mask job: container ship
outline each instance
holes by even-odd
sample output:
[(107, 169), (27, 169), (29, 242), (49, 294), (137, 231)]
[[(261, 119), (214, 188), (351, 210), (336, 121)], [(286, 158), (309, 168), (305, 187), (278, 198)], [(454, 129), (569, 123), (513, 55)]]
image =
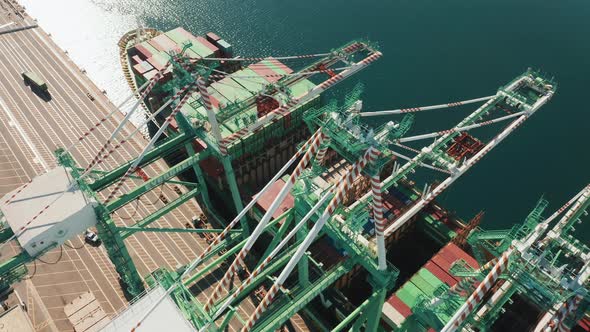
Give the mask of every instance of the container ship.
[[(145, 279), (151, 290), (167, 289), (182, 313), (180, 317), (198, 330), (313, 331), (437, 331), (470, 330), (515, 331), (555, 329), (561, 326), (586, 326), (583, 315), (588, 301), (578, 299), (585, 285), (583, 260), (589, 251), (562, 228), (543, 238), (549, 220), (540, 215), (548, 204), (542, 199), (523, 223), (509, 230), (486, 231), (479, 227), (483, 212), (465, 221), (438, 204), (435, 198), (553, 96), (555, 83), (537, 71), (528, 70), (503, 86), (492, 96), (441, 105), (376, 112), (363, 112), (361, 83), (331, 101), (323, 93), (381, 57), (374, 43), (356, 40), (325, 53), (293, 56), (249, 58), (237, 56), (231, 44), (212, 32), (200, 38), (180, 27), (166, 32), (143, 28), (126, 34), (119, 42), (122, 66), (128, 83), (144, 107), (159, 154), (172, 166), (170, 174), (195, 187), (193, 196), (204, 210), (186, 228), (225, 229), (221, 234), (203, 233), (211, 245), (202, 258), (215, 260), (193, 273), (196, 264), (173, 271), (158, 269)], [(411, 135), (415, 113), (432, 109), (461, 107), (475, 102), (486, 102), (451, 129), (424, 135)], [(563, 217), (565, 225), (578, 219), (589, 203), (587, 189), (576, 197), (575, 211)], [(212, 274), (220, 281), (206, 289), (206, 301), (198, 301), (191, 285)], [(151, 316), (160, 316), (156, 301), (149, 314), (138, 319), (136, 310), (125, 312), (113, 321), (146, 323)], [(363, 121), (363, 117), (398, 113), (403, 118), (373, 126)], [(471, 130), (508, 120), (507, 126), (473, 137)], [(434, 137), (434, 143), (421, 146), (413, 142)], [(419, 170), (432, 172), (438, 175), (413, 176)], [(576, 300), (576, 308), (562, 315)]]

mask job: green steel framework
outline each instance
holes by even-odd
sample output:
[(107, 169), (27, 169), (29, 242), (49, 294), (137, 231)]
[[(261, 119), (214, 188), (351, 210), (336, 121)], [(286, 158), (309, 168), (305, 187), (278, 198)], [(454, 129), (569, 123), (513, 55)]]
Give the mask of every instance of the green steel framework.
[[(534, 306), (542, 313), (554, 312), (557, 305), (564, 303), (579, 293), (583, 296), (583, 301), (576, 311), (567, 318), (567, 326), (572, 327), (582, 318), (590, 307), (590, 297), (588, 291), (588, 280), (583, 280), (580, 288), (573, 289), (563, 283), (571, 283), (587, 264), (587, 258), (590, 253), (590, 249), (573, 236), (574, 224), (579, 223), (590, 205), (590, 195), (586, 194), (579, 201), (579, 206), (571, 209), (573, 214), (564, 216), (561, 228), (553, 233), (554, 237), (546, 236), (538, 241), (527, 252), (517, 252), (511, 255), (507, 270), (502, 273), (496, 290), (497, 298), (487, 299), (482, 306), (475, 308), (462, 325), (464, 329), (474, 329), (487, 332), (505, 311), (505, 305), (512, 302), (516, 294)], [(536, 227), (546, 220), (542, 215), (549, 202), (542, 197), (521, 225), (516, 225), (510, 229), (489, 231), (478, 228), (469, 235), (468, 243), (481, 266), (485, 265), (491, 257), (499, 257), (514, 244), (534, 236)], [(421, 297), (417, 306), (413, 309), (413, 313), (399, 329), (401, 331), (418, 331), (417, 326), (430, 326), (438, 330), (442, 328), (451, 316), (467, 300), (464, 296), (451, 291), (448, 286), (443, 285), (434, 292), (434, 297)], [(454, 276), (468, 280), (473, 289), (473, 280), (482, 280), (490, 270), (475, 270), (462, 260), (451, 266), (450, 273)], [(432, 305), (434, 298), (442, 299), (438, 305)], [(549, 272), (557, 273), (552, 276)], [(554, 326), (551, 331), (558, 327)]]
[[(242, 142), (242, 146), (232, 145), (227, 155), (221, 154), (210, 134), (202, 126), (204, 119), (188, 119), (182, 113), (176, 116), (179, 133), (169, 132), (168, 137), (151, 150), (142, 161), (140, 168), (167, 157), (184, 147), (187, 156), (164, 173), (145, 182), (106, 205), (100, 205), (95, 209), (98, 220), (97, 228), (110, 258), (126, 287), (125, 292), (131, 299), (145, 291), (145, 286), (126, 248), (124, 239), (137, 232), (208, 232), (211, 230), (147, 228), (150, 224), (191, 198), (198, 197), (211, 213), (216, 213), (209, 196), (211, 187), (198, 163), (211, 155), (221, 161), (234, 206), (239, 212), (243, 206), (232, 166), (232, 158), (240, 157), (249, 141), (254, 143), (259, 132)], [(298, 264), (297, 278), (253, 328), (257, 331), (267, 331), (279, 328), (294, 314), (305, 309), (308, 304), (343, 276), (359, 266), (368, 273), (366, 280), (373, 290), (364, 302), (349, 314), (335, 327), (336, 331), (347, 329), (354, 331), (377, 331), (381, 316), (381, 309), (386, 296), (395, 285), (399, 270), (389, 263), (384, 271), (378, 268), (376, 250), (359, 239), (363, 225), (367, 222), (371, 198), (364, 198), (350, 207), (341, 207), (336, 211), (337, 217), (329, 220), (321, 235), (329, 237), (336, 248), (347, 253), (346, 259), (326, 270), (308, 254)], [(413, 122), (413, 115), (405, 116), (396, 127), (383, 126), (371, 128), (361, 123), (358, 114), (350, 114), (362, 91), (362, 87), (356, 87), (345, 99), (341, 106), (334, 102), (308, 110), (301, 108), (298, 112), (299, 121), (304, 121), (312, 132), (319, 128), (330, 138), (329, 147), (350, 163), (354, 163), (370, 146), (376, 147), (380, 152), (379, 158), (363, 171), (365, 176), (380, 176), (386, 179), (383, 185), (384, 190), (397, 185), (426, 161), (441, 167), (454, 161), (446, 153), (446, 148), (460, 132), (450, 133), (425, 152), (421, 153), (392, 176), (384, 173), (396, 158), (392, 148), (397, 139), (406, 135)], [(249, 219), (243, 218), (240, 228), (233, 231), (243, 236), (229, 237), (214, 248), (205, 259), (213, 260), (185, 281), (172, 293), (172, 297), (187, 318), (198, 328), (210, 322), (212, 313), (224, 302), (225, 297), (216, 302), (211, 312), (206, 312), (190, 291), (189, 286), (200, 278), (217, 268), (242, 248), (249, 234)], [(296, 197), (295, 207), (285, 212), (266, 227), (265, 232), (274, 238), (258, 261), (262, 261), (276, 246), (280, 238), (319, 200), (319, 196), (328, 192), (328, 188), (319, 188), (311, 181), (326, 169), (315, 161), (312, 169), (308, 170), (304, 179), (297, 184), (293, 192)], [(188, 187), (188, 191), (161, 209), (130, 227), (115, 226), (110, 214), (164, 183), (182, 183)], [(273, 279), (276, 272), (284, 266), (307, 233), (304, 227), (297, 238), (258, 275), (236, 298), (225, 315), (215, 321), (217, 330), (223, 330), (236, 315), (236, 308), (253, 290)], [(98, 200), (97, 193), (118, 181), (132, 164), (133, 160), (109, 172), (95, 172), (92, 181), (78, 180), (79, 189)], [(479, 123), (498, 104), (505, 102), (508, 97), (529, 106), (536, 100), (527, 100), (527, 96), (502, 87), (492, 100), (461, 122), (458, 126), (467, 126)], [(22, 254), (0, 265), (1, 282), (5, 286), (22, 277), (24, 264), (35, 258)], [(176, 271), (156, 270), (145, 278), (149, 286), (159, 283), (168, 289), (188, 266), (183, 266)], [(175, 63), (176, 78), (160, 89), (172, 91), (175, 87), (184, 86), (190, 74)], [(69, 168), (73, 177), (79, 179), (80, 170), (71, 157), (59, 150), (59, 164)], [(287, 134), (281, 123), (265, 126), (262, 131), (268, 131), (268, 135), (281, 137)], [(173, 179), (188, 169), (195, 171), (197, 183), (179, 182)], [(190, 143), (196, 138), (203, 140), (210, 148), (196, 154)], [(349, 128), (354, 124), (368, 140), (361, 141)], [(246, 101), (224, 112), (238, 112), (252, 101)], [(542, 77), (530, 70), (515, 80), (525, 77)], [(476, 233), (470, 238), (484, 239), (491, 234)], [(3, 239), (9, 238), (11, 234), (8, 228), (1, 233)], [(259, 143), (251, 149), (260, 151), (264, 147)], [(333, 118), (350, 119), (347, 125)], [(341, 49), (332, 51), (336, 56), (341, 54)], [(287, 87), (289, 78), (280, 82)], [(345, 221), (345, 227), (336, 219)], [(520, 228), (516, 234), (526, 232)]]

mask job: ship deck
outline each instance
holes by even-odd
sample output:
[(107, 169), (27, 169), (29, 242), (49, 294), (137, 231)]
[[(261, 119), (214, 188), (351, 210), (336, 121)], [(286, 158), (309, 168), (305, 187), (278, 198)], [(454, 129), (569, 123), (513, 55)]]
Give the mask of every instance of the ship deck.
[[(54, 149), (68, 145), (115, 107), (52, 40), (41, 28), (0, 34), (0, 196), (55, 166)], [(107, 315), (112, 316), (127, 305), (117, 279), (117, 275), (103, 247), (95, 248), (84, 244), (80, 238), (50, 252), (28, 266), (31, 277), (15, 287), (27, 305), (29, 315), (37, 331), (74, 331), (64, 311), (64, 306), (86, 291), (91, 291)], [(207, 246), (205, 239), (190, 234), (140, 233), (126, 240), (127, 247), (141, 275), (145, 275), (159, 267), (173, 269), (192, 260)], [(117, 223), (129, 225), (162, 207), (159, 189), (146, 195), (140, 200), (118, 211), (114, 218)], [(122, 116), (118, 114), (76, 148), (72, 155), (79, 165), (86, 166)], [(191, 200), (156, 222), (158, 226), (181, 228), (200, 210), (197, 204)], [(46, 102), (25, 86), (20, 73), (25, 70), (36, 71), (47, 81), (52, 99)], [(103, 167), (108, 169), (137, 155), (147, 141), (140, 135), (119, 151)], [(24, 19), (17, 17), (7, 0), (1, 0), (0, 13), (0, 25), (14, 21), (16, 26), (28, 26), (33, 20), (25, 14)], [(222, 270), (207, 276), (206, 282), (195, 286), (201, 288), (198, 297), (203, 302), (209, 289), (216, 279), (222, 276)], [(163, 172), (167, 167), (162, 161), (144, 169), (150, 175)], [(245, 319), (254, 308), (249, 300), (237, 311)], [(171, 188), (164, 186), (161, 193), (170, 201), (179, 195)], [(130, 133), (134, 128), (128, 124), (123, 131), (123, 135)], [(229, 330), (234, 331), (240, 327), (231, 323)], [(87, 93), (95, 96), (92, 102)], [(18, 250), (15, 243), (10, 250)]]

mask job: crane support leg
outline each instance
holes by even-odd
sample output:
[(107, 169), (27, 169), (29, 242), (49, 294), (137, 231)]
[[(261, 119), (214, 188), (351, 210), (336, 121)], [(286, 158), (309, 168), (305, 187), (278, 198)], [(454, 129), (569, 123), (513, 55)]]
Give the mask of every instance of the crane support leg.
[(381, 320), (382, 309), (385, 299), (387, 288), (382, 288), (375, 291), (365, 313), (367, 318), (367, 322), (365, 332), (376, 332), (379, 326), (380, 318)]
[(15, 256), (4, 262), (0, 266), (0, 292), (2, 292), (10, 287), (14, 283), (22, 279), (26, 275), (27, 271), (25, 264), (32, 261), (34, 258), (29, 255), (26, 251), (22, 251), (19, 255)]
[[(233, 169), (231, 162), (230, 157), (226, 156), (221, 157), (221, 158), (225, 173), (227, 182), (229, 186), (233, 201), (236, 209), (236, 213), (240, 213), (243, 209), (243, 204), (241, 198)], [(247, 218), (243, 217), (240, 221), (241, 226), (242, 230), (242, 235), (245, 239), (250, 233)]]
[[(208, 210), (212, 212), (212, 207), (206, 182), (201, 169), (198, 162), (193, 165), (193, 170), (197, 178), (197, 182), (203, 202)], [(187, 152), (189, 157), (195, 156), (195, 152), (193, 147), (190, 143), (185, 145)]]
[(370, 302), (369, 299), (367, 299), (343, 320), (333, 329), (332, 328), (332, 332), (340, 332), (342, 331), (349, 325), (353, 322), (355, 322), (357, 317), (365, 311)]
[(9, 239), (14, 235), (14, 233), (10, 227), (6, 227), (0, 230), (0, 243), (3, 243)]
[[(297, 266), (299, 281), (299, 285), (302, 287), (306, 287), (310, 285), (309, 274), (309, 259), (307, 255), (304, 255), (299, 261)], [(306, 237), (308, 233), (307, 225), (303, 225), (297, 233), (297, 241), (302, 242)]]
[(132, 299), (141, 293), (144, 289), (144, 284), (134, 264), (126, 247), (123, 239), (117, 231), (115, 223), (110, 217), (108, 212), (105, 208), (101, 213), (97, 213), (100, 217), (98, 220), (96, 227), (109, 257), (121, 279), (125, 287), (124, 292), (128, 299)]

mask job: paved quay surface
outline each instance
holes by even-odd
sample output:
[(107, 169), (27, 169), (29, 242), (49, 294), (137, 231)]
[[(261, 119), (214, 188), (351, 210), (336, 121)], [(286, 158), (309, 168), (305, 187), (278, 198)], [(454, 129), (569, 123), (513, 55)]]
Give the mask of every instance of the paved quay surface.
[[(55, 166), (54, 150), (59, 147), (66, 147), (115, 107), (53, 41), (41, 28), (36, 28), (0, 34), (0, 197), (37, 175), (45, 172)], [(125, 307), (127, 303), (117, 280), (117, 275), (103, 247), (96, 248), (84, 244), (81, 239), (75, 239), (28, 265), (30, 277), (17, 286), (34, 324), (37, 331), (74, 331), (64, 312), (63, 306), (90, 289), (108, 315), (112, 316)], [(141, 275), (145, 275), (160, 267), (174, 268), (195, 258), (208, 245), (204, 239), (194, 234), (137, 233), (126, 240), (127, 247)], [(130, 225), (164, 206), (159, 197), (160, 191), (170, 202), (178, 196), (170, 186), (163, 186), (117, 212), (113, 219), (119, 224)], [(123, 116), (118, 113), (114, 118), (104, 123), (100, 130), (77, 146), (73, 153), (74, 159), (83, 167), (87, 165)], [(189, 201), (154, 223), (154, 227), (171, 227), (182, 228), (200, 210), (195, 201)], [(0, 0), (0, 26), (13, 21), (11, 28), (33, 25), (35, 21), (23, 12), (20, 16), (13, 0)], [(119, 150), (101, 168), (107, 170), (137, 155), (148, 142), (137, 134), (132, 142)], [(37, 72), (47, 82), (52, 99), (45, 102), (25, 85), (21, 76), (22, 71)], [(224, 271), (218, 269), (198, 285), (203, 290), (197, 297), (203, 301), (211, 285), (216, 279), (221, 278)], [(163, 172), (168, 167), (159, 161), (144, 170), (150, 175)], [(245, 319), (254, 308), (250, 301), (239, 307), (239, 315)], [(121, 139), (135, 129), (130, 123), (124, 128)], [(238, 329), (241, 325), (234, 319), (229, 328), (230, 332)], [(16, 244), (9, 248), (15, 253), (19, 250)], [(96, 97), (93, 102), (86, 94)], [(122, 191), (130, 189), (129, 182)]]

